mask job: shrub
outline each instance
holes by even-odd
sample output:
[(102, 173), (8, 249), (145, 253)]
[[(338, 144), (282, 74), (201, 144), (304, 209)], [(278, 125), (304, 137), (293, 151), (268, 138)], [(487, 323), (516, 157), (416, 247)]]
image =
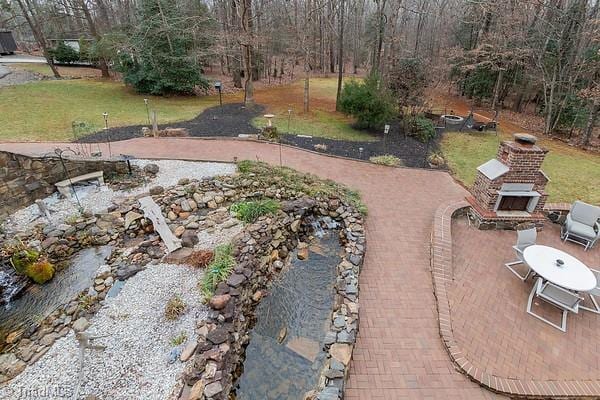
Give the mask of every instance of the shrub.
[(373, 163), (382, 165), (393, 166), (399, 166), (403, 165), (402, 160), (392, 155), (382, 155), (380, 156), (376, 156), (372, 157), (371, 156), (369, 160)]
[(237, 166), (240, 173), (248, 173), (251, 171), (253, 163), (253, 161), (247, 160), (242, 160), (237, 163)]
[(186, 308), (186, 304), (185, 303), (178, 294), (174, 294), (168, 301), (165, 308), (165, 316), (167, 320), (175, 320), (179, 318), (184, 312)]
[(207, 266), (214, 258), (214, 253), (209, 250), (200, 250), (194, 252), (184, 259), (185, 263), (198, 268), (203, 268)]
[(433, 153), (428, 156), (427, 160), (430, 165), (434, 167), (439, 167), (437, 168), (444, 166), (446, 162), (442, 154), (440, 153)]
[(229, 276), (235, 265), (235, 260), (232, 254), (232, 247), (229, 245), (220, 245), (215, 248), (213, 261), (209, 264), (207, 268), (200, 284), (200, 289), (206, 298), (210, 298), (216, 287), (219, 283), (225, 281)]
[(57, 62), (62, 63), (71, 63), (79, 61), (80, 56), (78, 51), (69, 46), (63, 42), (60, 42), (55, 48), (50, 50), (50, 54)]
[(432, 121), (428, 119), (423, 116), (416, 116), (408, 119), (408, 134), (417, 138), (420, 142), (426, 143), (435, 138), (436, 134), (435, 127)]
[(265, 138), (268, 140), (272, 141), (276, 141), (280, 139), (280, 134), (276, 126), (265, 126), (262, 131)]
[(380, 87), (380, 81), (377, 76), (373, 75), (361, 82), (353, 80), (344, 85), (340, 98), (340, 109), (345, 113), (353, 116), (357, 118), (357, 124), (359, 128), (380, 129), (395, 116), (396, 112), (393, 101), (387, 91)]
[(424, 91), (427, 85), (427, 78), (423, 62), (416, 58), (403, 58), (398, 61), (394, 67), (389, 73), (388, 80), (388, 85), (390, 90), (398, 104), (401, 111), (405, 107), (412, 107), (419, 106), (423, 103), (424, 95)]
[(39, 284), (43, 284), (53, 278), (55, 271), (54, 265), (46, 259), (39, 259), (39, 260), (31, 264), (27, 267), (25, 271), (26, 275), (30, 278), (35, 282)]
[[(124, 82), (133, 86), (137, 92), (156, 95), (173, 94), (194, 94), (194, 88), (209, 89), (209, 82), (202, 74), (202, 60), (198, 60), (198, 55), (207, 50), (213, 40), (208, 31), (212, 23), (208, 15), (207, 7), (200, 6), (182, 19), (177, 6), (166, 0), (139, 1), (139, 22), (131, 32), (130, 43), (126, 50), (120, 53), (117, 67), (123, 74)], [(198, 18), (203, 18), (204, 22), (196, 27), (193, 23)]]
[(467, 72), (462, 82), (463, 84), (463, 89), (466, 95), (478, 99), (492, 98), (497, 77), (497, 72), (493, 71), (488, 67), (482, 66), (477, 66), (476, 68)]
[(28, 267), (32, 264), (38, 261), (40, 254), (36, 251), (32, 249), (26, 248), (23, 244), (19, 244), (16, 248), (10, 259), (12, 265), (16, 272), (20, 274), (25, 274)]
[(94, 304), (94, 298), (91, 296), (87, 294), (82, 294), (78, 299), (78, 306), (80, 310), (89, 311), (92, 307)]
[(229, 208), (235, 215), (239, 219), (247, 223), (252, 223), (258, 218), (263, 215), (275, 213), (280, 207), (280, 205), (277, 201), (271, 199), (242, 202), (234, 204)]

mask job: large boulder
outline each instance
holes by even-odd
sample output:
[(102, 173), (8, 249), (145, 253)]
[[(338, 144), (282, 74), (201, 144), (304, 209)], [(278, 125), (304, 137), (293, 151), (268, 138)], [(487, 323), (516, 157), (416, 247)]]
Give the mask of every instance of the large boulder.
[(159, 171), (159, 166), (153, 163), (151, 163), (144, 166), (143, 171), (147, 174), (152, 175), (156, 175)]

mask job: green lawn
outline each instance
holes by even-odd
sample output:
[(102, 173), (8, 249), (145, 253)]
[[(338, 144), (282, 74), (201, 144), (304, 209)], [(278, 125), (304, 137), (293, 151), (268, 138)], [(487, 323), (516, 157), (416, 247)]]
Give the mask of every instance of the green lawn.
[[(377, 139), (368, 133), (352, 128), (351, 123), (348, 118), (318, 110), (314, 110), (309, 116), (305, 115), (291, 115), (288, 132), (288, 123), (287, 112), (282, 112), (278, 114), (280, 118), (273, 121), (277, 127), (280, 133), (288, 133), (306, 135), (339, 140), (360, 141), (373, 141)], [(253, 119), (252, 123), (254, 127), (261, 128), (266, 124), (266, 120), (261, 116)]]
[[(550, 150), (542, 166), (544, 171), (551, 179), (546, 188), (549, 195), (549, 202), (571, 202), (578, 199), (595, 204), (600, 204), (600, 156), (570, 147), (562, 143), (548, 140), (541, 140), (540, 145)], [(442, 140), (442, 150), (448, 162), (450, 168), (458, 180), (462, 181), (467, 187), (472, 185), (476, 175), (476, 168), (487, 160), (495, 157), (500, 140), (509, 138), (492, 134), (466, 133), (447, 133)]]
[[(370, 141), (378, 140), (367, 132), (352, 128), (353, 118), (335, 111), (335, 104), (337, 85), (337, 78), (311, 78), (310, 83), (310, 98), (309, 105), (311, 110), (307, 113), (303, 113), (303, 93), (304, 81), (300, 80), (288, 85), (271, 87), (256, 91), (255, 99), (258, 103), (266, 106), (268, 112), (273, 113), (277, 117), (273, 120), (280, 132), (288, 132), (288, 109), (292, 110), (289, 126), (289, 133), (308, 135), (333, 139), (356, 141)], [(264, 126), (266, 122), (263, 117), (258, 117), (253, 120), (253, 125), (260, 128)]]
[(135, 124), (147, 124), (147, 114), (143, 99), (147, 96), (151, 109), (157, 110), (159, 123), (174, 122), (193, 118), (205, 109), (216, 104), (216, 99), (210, 96), (204, 97), (158, 97), (138, 95), (121, 83), (109, 81), (77, 79), (79, 80), (40, 81), (0, 89), (0, 113), (2, 120), (0, 127), (0, 140), (24, 141), (37, 140), (69, 140), (73, 139), (72, 128), (72, 121), (83, 121), (97, 129), (104, 127), (103, 112), (109, 113), (109, 126), (123, 126)]
[[(193, 118), (205, 109), (218, 104), (214, 96), (198, 97), (158, 97), (138, 95), (121, 83), (98, 79), (75, 79), (77, 80), (41, 81), (10, 87), (0, 88), (0, 113), (3, 122), (0, 126), (0, 141), (73, 140), (72, 125), (73, 121), (85, 122), (91, 129), (101, 129), (104, 125), (102, 113), (109, 112), (109, 127), (139, 124), (147, 124), (147, 115), (143, 100), (147, 96), (150, 100), (150, 107), (158, 112), (159, 123), (176, 122)], [(337, 139), (360, 141), (375, 140), (370, 134), (351, 128), (353, 119), (335, 111), (335, 100), (337, 80), (332, 78), (311, 78), (311, 111), (303, 114), (303, 82), (299, 81), (288, 85), (256, 89), (255, 101), (266, 106), (268, 111), (276, 115), (274, 122), (282, 132), (287, 132), (287, 109), (293, 110), (290, 122), (290, 131), (294, 133)], [(48, 65), (26, 65), (26, 68), (42, 73), (50, 71)], [(224, 102), (241, 101), (241, 93), (223, 95)], [(252, 122), (258, 127), (264, 126), (265, 118), (259, 117)]]

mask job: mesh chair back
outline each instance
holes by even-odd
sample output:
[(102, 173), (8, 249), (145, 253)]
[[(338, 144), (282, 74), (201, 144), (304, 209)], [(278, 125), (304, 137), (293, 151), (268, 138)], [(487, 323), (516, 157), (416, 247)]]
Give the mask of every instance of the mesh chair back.
[(581, 201), (575, 201), (572, 206), (570, 213), (570, 215), (573, 220), (589, 226), (594, 226), (596, 222), (600, 219), (600, 207), (594, 206)]
[(517, 242), (516, 246), (519, 250), (523, 251), (524, 249), (528, 247), (536, 244), (537, 234), (537, 230), (534, 226), (533, 228), (522, 230), (517, 231)]

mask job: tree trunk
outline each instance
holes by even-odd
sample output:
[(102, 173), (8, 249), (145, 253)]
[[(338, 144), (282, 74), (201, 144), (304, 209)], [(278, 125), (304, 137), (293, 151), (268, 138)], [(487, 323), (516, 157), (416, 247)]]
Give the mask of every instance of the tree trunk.
[(53, 58), (50, 56), (48, 46), (41, 26), (37, 18), (36, 13), (31, 4), (26, 0), (17, 0), (17, 2), (36, 40), (42, 49), (44, 57), (51, 69), (55, 78), (61, 78), (60, 74), (54, 63)]
[(306, 0), (305, 5), (305, 21), (307, 28), (304, 32), (304, 38), (303, 42), (304, 48), (304, 67), (305, 77), (304, 82), (303, 105), (303, 109), (304, 113), (308, 113), (310, 108), (309, 105), (310, 68), (310, 35), (308, 27), (311, 25), (312, 14), (311, 11), (311, 0)]
[(254, 38), (252, 30), (252, 0), (239, 0), (241, 7), (238, 8), (241, 13), (241, 17), (239, 19), (242, 37), (241, 48), (242, 46), (242, 60), (244, 71), (244, 102), (246, 106), (254, 104), (253, 93), (253, 64), (252, 60), (253, 52), (253, 44)]
[(590, 106), (590, 111), (587, 123), (583, 133), (582, 141), (582, 145), (585, 146), (589, 145), (592, 137), (592, 135), (597, 117), (600, 110), (600, 101), (593, 101)]
[[(329, 70), (330, 74), (335, 72), (335, 50), (333, 30), (330, 30), (329, 35)], [(328, 5), (329, 20), (330, 24), (333, 24), (335, 19), (334, 10), (334, 2), (329, 0)]]
[(339, 24), (340, 28), (339, 28), (338, 51), (338, 79), (336, 99), (336, 111), (340, 111), (340, 97), (341, 93), (343, 76), (344, 56), (343, 52), (344, 36), (344, 18), (345, 0), (341, 0), (340, 11)]
[(491, 109), (496, 110), (499, 94), (502, 83), (502, 81), (504, 70), (500, 69), (498, 73), (498, 75), (495, 87), (493, 97), (492, 105)]
[(170, 35), (170, 30), (166, 28), (168, 25), (162, 9), (161, 0), (159, 0), (155, 3), (158, 5), (159, 13), (161, 17), (166, 34), (166, 38), (169, 46), (170, 52), (173, 53), (174, 49), (172, 43)]
[(546, 113), (544, 135), (549, 135), (551, 131), (552, 124), (553, 118), (553, 111), (554, 95), (556, 83), (556, 68), (555, 66), (553, 73), (550, 89), (550, 93), (545, 105), (545, 111)]
[[(86, 0), (80, 0), (80, 6), (84, 14), (90, 33), (98, 43), (102, 38), (97, 29), (96, 23), (95, 22), (85, 1)], [(98, 64), (101, 70), (103, 78), (110, 78), (108, 63), (104, 57), (100, 57)]]

